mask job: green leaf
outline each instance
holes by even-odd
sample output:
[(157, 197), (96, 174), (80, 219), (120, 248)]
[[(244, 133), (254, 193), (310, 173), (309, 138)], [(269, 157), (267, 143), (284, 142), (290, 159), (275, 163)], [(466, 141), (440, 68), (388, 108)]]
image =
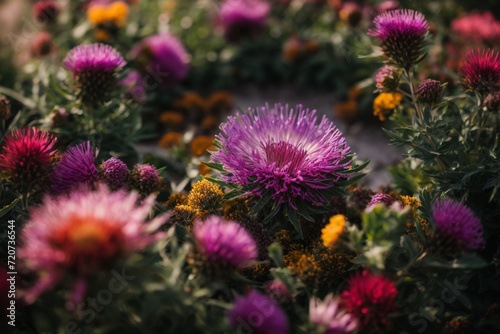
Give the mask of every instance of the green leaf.
[(0, 209), (0, 217), (2, 217), (14, 208), (19, 200), (19, 198), (17, 198), (11, 203), (7, 205)]
[(299, 234), (300, 237), (303, 238), (303, 234), (299, 219), (296, 210), (290, 207), (287, 207), (286, 212), (289, 219), (292, 224), (296, 230)]
[(221, 171), (225, 171), (223, 167), (223, 164), (217, 163), (206, 162), (202, 162), (202, 163), (211, 168), (215, 170)]
[(263, 209), (266, 204), (270, 201), (272, 197), (272, 193), (270, 192), (268, 192), (262, 196), (256, 204), (257, 205), (253, 206), (250, 212), (250, 214), (256, 214)]

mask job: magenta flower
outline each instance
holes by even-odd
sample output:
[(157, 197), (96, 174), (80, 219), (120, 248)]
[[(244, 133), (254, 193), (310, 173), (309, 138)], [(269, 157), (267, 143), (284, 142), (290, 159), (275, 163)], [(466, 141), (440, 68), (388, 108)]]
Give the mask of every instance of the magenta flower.
[(113, 157), (102, 163), (100, 167), (101, 173), (103, 179), (108, 185), (113, 190), (127, 187), (126, 186), (126, 181), (129, 170), (126, 164), (120, 160)]
[(375, 28), (370, 30), (368, 34), (379, 39), (385, 56), (396, 65), (402, 68), (407, 69), (416, 64), (422, 59), (422, 50), (425, 37), (429, 25), (421, 13), (410, 10), (395, 10), (393, 11), (385, 12), (377, 16), (374, 20)]
[(243, 36), (252, 36), (258, 33), (266, 23), (270, 10), (270, 6), (266, 1), (260, 0), (225, 0), (222, 4), (219, 12), (220, 18), (220, 22), (224, 30), (226, 37), (229, 41), (233, 41), (237, 42)]
[(147, 196), (151, 194), (151, 193), (155, 193), (161, 190), (162, 181), (157, 170), (154, 166), (146, 164), (136, 164), (133, 169), (129, 174), (129, 184), (130, 188), (136, 190), (141, 194)]
[(17, 187), (22, 191), (28, 191), (36, 185), (43, 186), (45, 178), (50, 172), (53, 159), (58, 150), (54, 148), (57, 140), (54, 136), (46, 132), (43, 132), (31, 126), (30, 128), (18, 129), (8, 134), (5, 138), (2, 152), (0, 155), (0, 171)]
[(467, 89), (471, 91), (475, 91), (480, 94), (484, 94), (496, 91), (500, 89), (500, 61), (498, 52), (489, 49), (479, 51), (476, 53), (472, 50), (467, 53), (466, 57), (466, 61), (462, 69), (462, 74), (464, 78), (464, 84)]
[(358, 327), (358, 320), (352, 315), (341, 309), (339, 304), (339, 300), (335, 299), (330, 293), (323, 301), (313, 298), (310, 300), (309, 315), (309, 319), (316, 327), (320, 333), (327, 334), (346, 334), (357, 329)]
[(440, 236), (446, 237), (452, 240), (454, 244), (464, 251), (473, 251), (482, 248), (484, 244), (483, 229), (480, 219), (476, 217), (470, 209), (460, 203), (456, 203), (450, 200), (437, 200), (433, 206), (433, 217), (438, 232)]
[(221, 125), (222, 132), (217, 137), (220, 149), (212, 154), (212, 162), (221, 163), (225, 171), (223, 180), (243, 186), (245, 190), (258, 196), (268, 196), (280, 204), (284, 203), (295, 209), (299, 201), (320, 205), (329, 199), (323, 192), (335, 186), (338, 182), (349, 178), (347, 171), (350, 161), (347, 157), (350, 150), (340, 132), (324, 115), (318, 125), (316, 113), (299, 105), (295, 110), (277, 104), (272, 110), (266, 106), (235, 117), (230, 116), (227, 122)]
[(132, 50), (132, 55), (139, 65), (141, 71), (143, 76), (143, 85), (145, 89), (154, 88), (160, 85), (169, 85), (177, 83), (186, 77), (189, 69), (189, 57), (183, 46), (178, 38), (170, 34), (166, 33), (147, 37), (143, 40), (135, 45)]
[(379, 204), (384, 204), (388, 207), (390, 207), (395, 201), (390, 195), (381, 193), (380, 193), (373, 195), (367, 206), (369, 206)]
[(52, 189), (55, 193), (60, 194), (68, 192), (74, 188), (84, 185), (89, 186), (93, 185), (99, 177), (99, 173), (95, 165), (96, 153), (88, 140), (87, 142), (71, 147), (64, 153), (60, 162), (56, 165), (52, 174)]
[(84, 297), (88, 281), (97, 271), (110, 268), (116, 260), (126, 257), (130, 254), (141, 250), (164, 235), (160, 233), (152, 234), (166, 220), (161, 216), (148, 223), (144, 223), (154, 203), (154, 198), (150, 197), (137, 206), (138, 195), (134, 193), (111, 192), (103, 186), (94, 191), (83, 192), (79, 190), (71, 193), (67, 196), (45, 197), (41, 206), (32, 211), (28, 223), (22, 233), (23, 246), (17, 252), (28, 268), (41, 274), (36, 284), (24, 293), (24, 299), (29, 303), (34, 302), (41, 293), (52, 288), (67, 275), (73, 279), (73, 291), (68, 302), (68, 308), (74, 308)]
[(418, 99), (422, 102), (430, 105), (434, 103), (438, 103), (441, 99), (443, 95), (445, 86), (442, 85), (440, 81), (429, 79), (427, 79), (420, 84), (417, 89), (417, 95)]
[(273, 302), (268, 296), (261, 294), (254, 290), (246, 296), (242, 296), (236, 297), (233, 309), (226, 314), (232, 327), (240, 330), (244, 327), (246, 332), (249, 327), (251, 333), (260, 334), (288, 334), (288, 322), (285, 314), (278, 305)]
[(248, 232), (239, 224), (233, 221), (226, 221), (217, 216), (211, 216), (204, 222), (199, 220), (195, 222), (192, 230), (196, 240), (196, 245), (198, 252), (202, 254), (212, 261), (223, 266), (242, 267), (247, 266), (258, 257), (258, 252), (256, 244)]
[(138, 70), (132, 70), (125, 78), (118, 82), (118, 85), (126, 88), (126, 92), (129, 98), (130, 98), (137, 102), (141, 103), (145, 102), (146, 98), (147, 98), (146, 93), (145, 83), (144, 79), (141, 74)]
[(72, 75), (77, 84), (77, 93), (84, 103), (96, 104), (104, 99), (115, 85), (115, 74), (116, 70), (126, 65), (126, 63), (118, 51), (108, 45), (97, 43), (92, 44), (82, 45), (72, 48), (63, 61), (63, 66), (72, 72)]

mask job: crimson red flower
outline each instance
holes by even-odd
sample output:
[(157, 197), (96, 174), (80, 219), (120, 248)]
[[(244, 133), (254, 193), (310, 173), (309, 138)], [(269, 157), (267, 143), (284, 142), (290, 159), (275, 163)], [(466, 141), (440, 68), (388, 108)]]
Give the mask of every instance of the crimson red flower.
[(29, 190), (36, 185), (40, 185), (46, 180), (52, 166), (53, 157), (57, 151), (54, 147), (57, 139), (52, 135), (32, 127), (31, 128), (19, 129), (7, 135), (5, 139), (2, 154), (0, 154), (0, 172), (21, 190)]
[(500, 63), (499, 54), (493, 50), (489, 49), (476, 51), (470, 50), (466, 56), (466, 61), (462, 69), (462, 74), (464, 78), (464, 84), (467, 89), (471, 91), (475, 91), (481, 94), (496, 91), (500, 89)]
[(388, 324), (387, 315), (395, 311), (396, 307), (395, 299), (396, 299), (398, 292), (393, 282), (381, 275), (379, 276), (375, 275), (367, 270), (362, 271), (364, 272), (359, 272), (350, 277), (348, 281), (348, 289), (342, 293), (342, 307), (358, 318), (362, 327), (366, 328), (371, 327), (384, 326)]

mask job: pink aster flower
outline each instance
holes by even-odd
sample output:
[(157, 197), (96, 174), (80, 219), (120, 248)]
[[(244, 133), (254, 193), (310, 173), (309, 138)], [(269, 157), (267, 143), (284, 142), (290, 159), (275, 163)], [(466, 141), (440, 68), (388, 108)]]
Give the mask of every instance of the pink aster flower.
[(270, 10), (270, 6), (266, 1), (260, 0), (225, 0), (222, 4), (219, 12), (220, 22), (224, 30), (227, 39), (231, 41), (237, 41), (245, 35), (252, 36), (259, 32), (264, 25), (265, 27)]
[(467, 89), (471, 91), (475, 91), (481, 94), (485, 94), (489, 92), (493, 92), (500, 89), (500, 61), (498, 52), (490, 49), (476, 51), (471, 50), (466, 55), (466, 60), (462, 70), (462, 74), (464, 78), (464, 84)]
[(285, 314), (278, 305), (271, 300), (268, 296), (259, 293), (253, 289), (247, 296), (241, 296), (237, 297), (234, 303), (233, 309), (226, 314), (232, 327), (240, 331), (244, 327), (246, 332), (250, 327), (250, 332), (256, 334), (288, 334), (288, 322)]
[(362, 328), (371, 328), (383, 326), (388, 324), (387, 316), (396, 310), (396, 300), (398, 292), (393, 282), (381, 275), (379, 276), (375, 275), (367, 270), (353, 274), (348, 280), (348, 289), (342, 293), (342, 300), (341, 305), (351, 314), (357, 317)]
[(327, 334), (346, 334), (358, 328), (358, 321), (355, 317), (341, 309), (339, 304), (339, 300), (335, 299), (330, 293), (323, 301), (314, 298), (310, 299), (309, 316), (310, 321), (316, 326), (320, 333)]
[(197, 250), (211, 261), (224, 266), (228, 265), (234, 267), (244, 267), (248, 265), (257, 258), (258, 254), (257, 245), (245, 228), (236, 222), (232, 221), (226, 221), (217, 216), (212, 216), (203, 222), (199, 220), (195, 222), (192, 230), (195, 237)]
[(423, 14), (410, 10), (396, 10), (385, 12), (377, 16), (374, 20), (375, 27), (368, 32), (369, 35), (375, 37), (380, 40), (383, 54), (396, 65), (404, 69), (408, 69), (419, 62), (422, 57), (422, 52), (424, 41), (428, 28), (428, 24)]
[(451, 30), (454, 35), (457, 36), (460, 41), (467, 43), (471, 43), (475, 45), (481, 45), (485, 43), (500, 43), (500, 21), (496, 20), (494, 16), (491, 12), (487, 11), (485, 12), (478, 12), (470, 14), (454, 19), (451, 24)]
[(52, 181), (52, 190), (57, 194), (62, 194), (68, 192), (76, 187), (81, 187), (82, 185), (91, 186), (99, 179), (99, 173), (95, 165), (96, 154), (89, 140), (86, 142), (69, 148), (63, 155), (61, 160), (55, 167), (51, 177)]
[(376, 87), (379, 91), (384, 92), (394, 92), (398, 89), (400, 81), (401, 74), (399, 70), (393, 66), (385, 65), (376, 72), (375, 77)]
[(138, 197), (137, 193), (111, 192), (103, 186), (94, 191), (86, 191), (76, 190), (67, 196), (45, 197), (41, 206), (33, 210), (21, 237), (23, 246), (18, 250), (19, 257), (23, 260), (28, 269), (41, 273), (36, 285), (24, 292), (24, 299), (29, 303), (34, 302), (41, 293), (52, 288), (70, 272), (73, 279), (73, 292), (68, 302), (68, 308), (74, 308), (84, 297), (88, 281), (98, 270), (107, 269), (118, 260), (144, 248), (162, 237), (161, 233), (152, 234), (164, 221), (165, 217), (159, 217), (150, 222), (144, 223), (154, 203), (154, 197), (149, 197), (137, 207)]
[(241, 185), (251, 193), (261, 196), (269, 196), (279, 204), (285, 203), (294, 209), (299, 201), (321, 205), (328, 199), (323, 192), (335, 186), (339, 181), (348, 179), (347, 170), (350, 162), (347, 158), (350, 150), (340, 132), (324, 115), (318, 125), (316, 113), (299, 105), (295, 110), (277, 104), (272, 110), (267, 106), (234, 117), (230, 116), (227, 122), (221, 125), (222, 132), (218, 135), (220, 149), (211, 155), (212, 162), (221, 163), (226, 172), (222, 177), (225, 181)]
[(147, 37), (143, 40), (135, 45), (132, 50), (132, 57), (137, 61), (140, 70), (143, 76), (143, 80), (142, 84), (146, 90), (160, 85), (171, 85), (179, 82), (186, 77), (189, 69), (189, 57), (180, 40), (176, 37), (167, 33)]
[(454, 202), (450, 200), (439, 200), (434, 203), (433, 208), (433, 216), (439, 235), (450, 239), (463, 250), (468, 251), (473, 251), (482, 248), (484, 244), (483, 231), (483, 227), (479, 218), (477, 218), (471, 210), (462, 204)]
[(63, 62), (63, 66), (69, 70), (77, 84), (77, 93), (84, 103), (88, 103), (95, 104), (104, 100), (115, 85), (115, 72), (119, 69), (127, 64), (118, 51), (108, 45), (97, 43), (92, 44), (80, 45), (69, 51)]
[(18, 129), (10, 133), (5, 137), (3, 149), (0, 155), (0, 170), (14, 185), (22, 190), (29, 190), (36, 185), (43, 185), (47, 175), (49, 175), (52, 164), (53, 158), (57, 151), (54, 147), (57, 140), (54, 136), (33, 127)]

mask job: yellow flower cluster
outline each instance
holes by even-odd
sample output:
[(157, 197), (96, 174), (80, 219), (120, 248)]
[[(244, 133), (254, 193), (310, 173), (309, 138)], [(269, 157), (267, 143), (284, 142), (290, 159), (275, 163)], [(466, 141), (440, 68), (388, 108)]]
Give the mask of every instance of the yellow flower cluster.
[(421, 202), (417, 198), (409, 196), (402, 196), (396, 193), (397, 192), (392, 192), (390, 195), (403, 206), (410, 206), (411, 210), (408, 214), (407, 232), (410, 232), (414, 227), (414, 219), (417, 219), (422, 227), (422, 230), (425, 230), (426, 225), (427, 221), (418, 215), (418, 209), (421, 205)]
[(117, 27), (121, 27), (125, 25), (129, 10), (128, 6), (125, 2), (117, 1), (107, 5), (103, 5), (97, 4), (90, 7), (87, 11), (87, 17), (90, 23), (94, 25), (100, 25), (110, 23), (114, 24)]
[(403, 96), (399, 93), (384, 93), (379, 94), (375, 99), (373, 104), (374, 114), (376, 116), (382, 121), (386, 120), (392, 113), (394, 109), (401, 103)]
[(290, 244), (290, 250), (283, 258), (284, 264), (291, 270), (292, 274), (298, 277), (301, 281), (310, 286), (327, 286), (336, 285), (343, 275), (349, 265), (349, 256), (339, 253), (332, 249), (324, 247), (320, 241), (314, 241), (311, 247), (305, 247), (297, 243)]
[(224, 202), (224, 193), (220, 185), (207, 180), (203, 180), (193, 185), (193, 187), (188, 196), (186, 202), (180, 197), (171, 197), (171, 201), (167, 201), (166, 205), (173, 203), (176, 199), (180, 201), (174, 208), (174, 212), (178, 221), (191, 227), (196, 218), (206, 219), (210, 215), (214, 214), (221, 215)]
[(344, 215), (335, 215), (330, 218), (329, 224), (325, 226), (322, 230), (322, 235), (321, 237), (323, 241), (324, 246), (331, 248), (338, 240), (341, 234), (343, 233), (345, 224), (346, 223)]

